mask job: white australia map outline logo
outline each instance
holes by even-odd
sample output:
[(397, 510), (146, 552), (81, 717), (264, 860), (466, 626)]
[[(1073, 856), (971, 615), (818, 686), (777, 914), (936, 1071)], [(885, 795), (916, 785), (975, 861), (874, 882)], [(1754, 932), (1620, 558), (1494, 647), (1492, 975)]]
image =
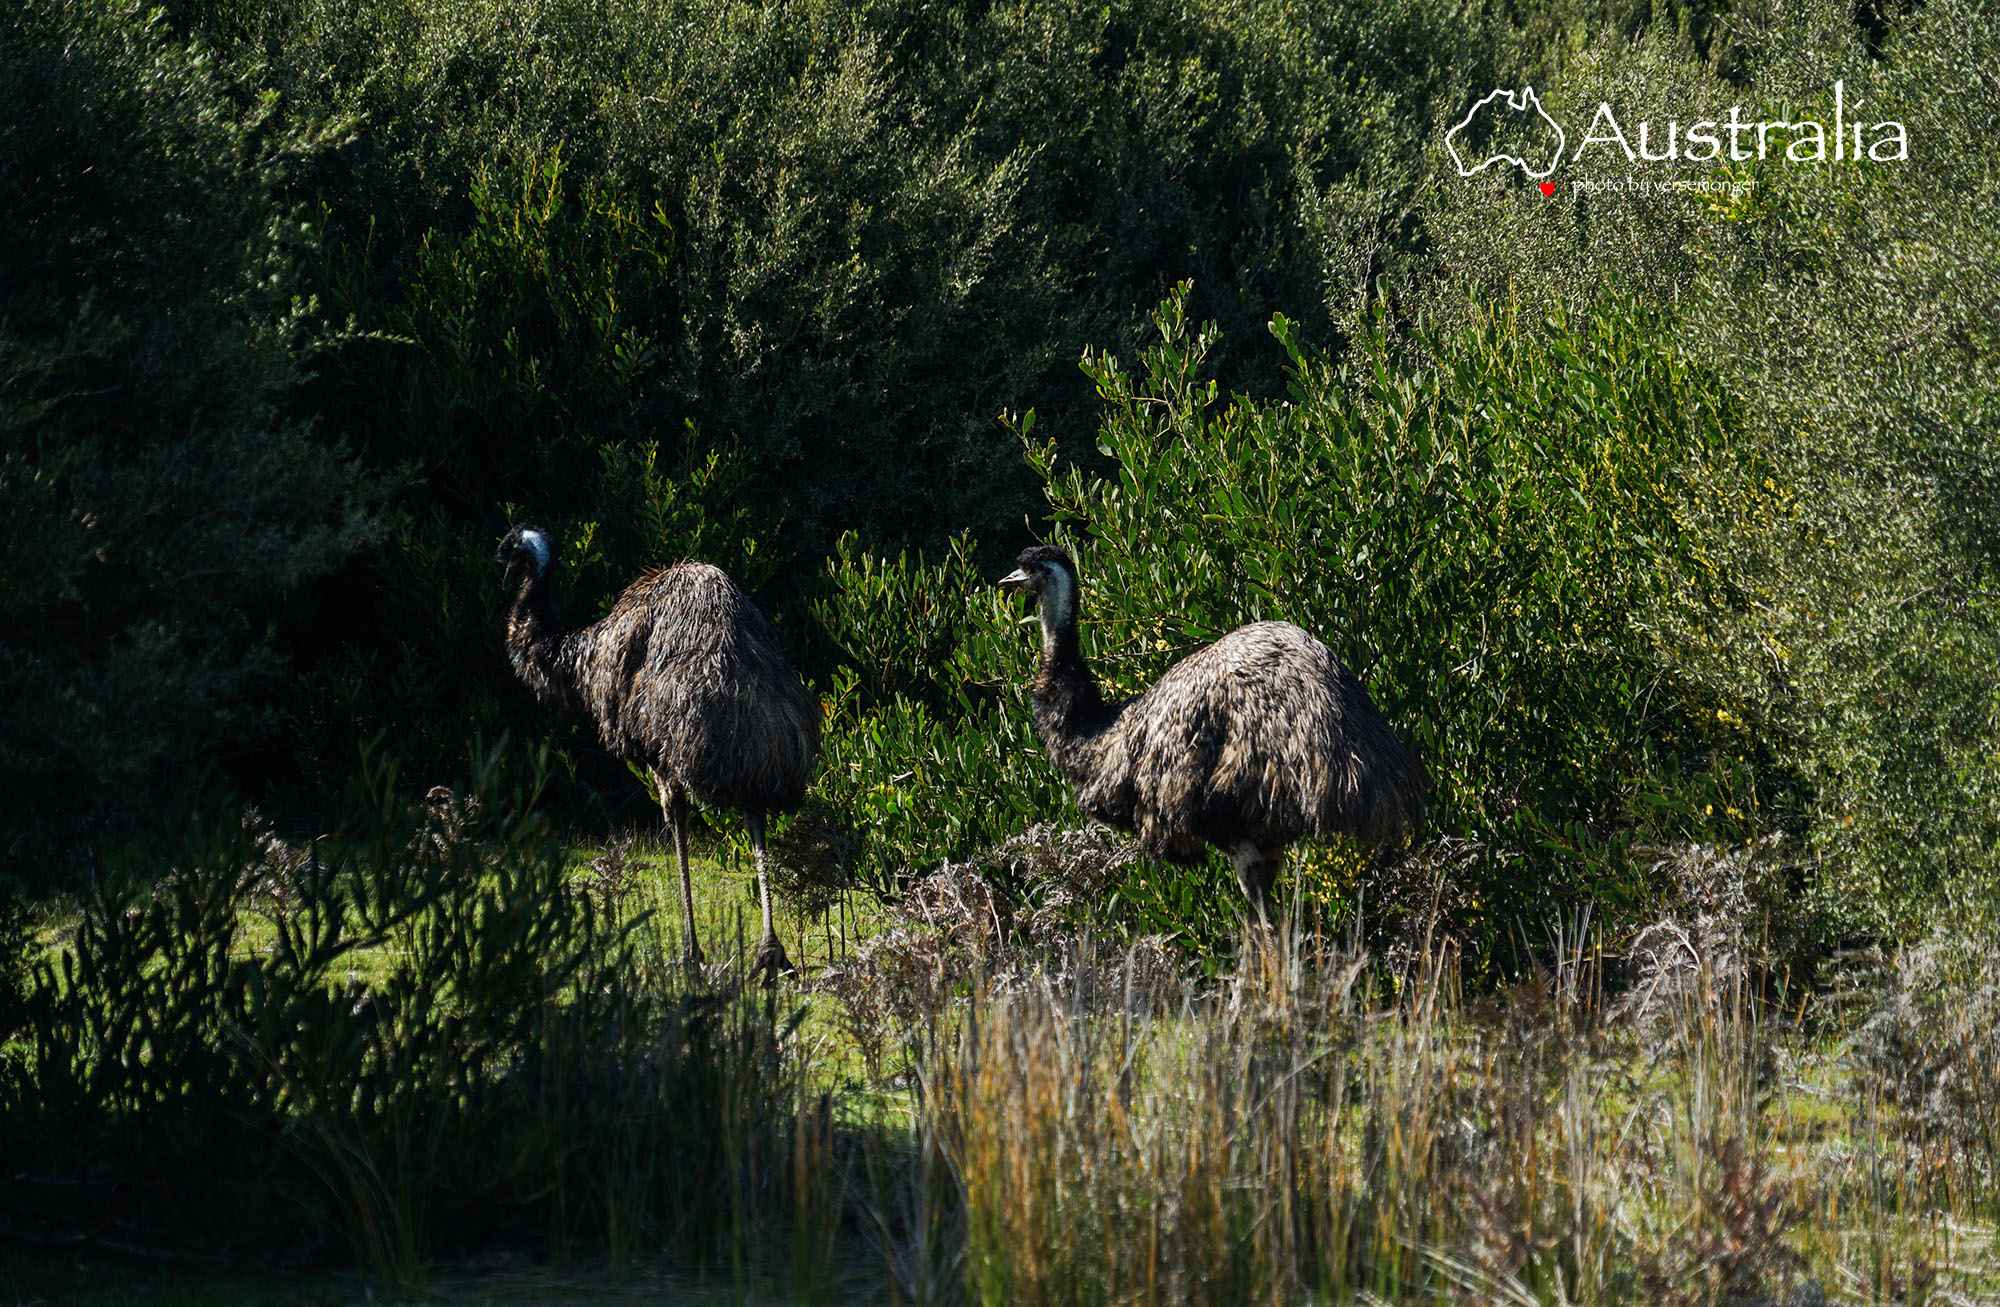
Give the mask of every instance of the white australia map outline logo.
[[(1545, 112), (1531, 85), (1517, 94), (1505, 89), (1496, 89), (1475, 103), (1459, 123), (1446, 132), (1444, 142), (1461, 176), (1469, 177), (1496, 163), (1510, 163), (1519, 167), (1531, 179), (1540, 180), (1549, 176), (1560, 162), (1566, 143), (1566, 136), (1560, 124)], [(1503, 153), (1491, 154), (1476, 165), (1468, 167), (1454, 139), (1462, 133), (1488, 104), (1504, 96), (1509, 108), (1524, 113), (1531, 108), (1556, 133), (1556, 146), (1549, 156), (1547, 166), (1538, 172), (1522, 156)]]

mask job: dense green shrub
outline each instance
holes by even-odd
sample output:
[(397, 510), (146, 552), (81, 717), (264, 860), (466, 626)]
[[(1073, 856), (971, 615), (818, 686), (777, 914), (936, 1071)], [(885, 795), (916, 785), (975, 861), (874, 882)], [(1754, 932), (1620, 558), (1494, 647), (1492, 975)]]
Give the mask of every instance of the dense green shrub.
[[(1194, 308), (1248, 339), (1276, 308), (1301, 321), (1321, 319), (1316, 266), (1344, 202), (1329, 189), (1367, 168), (1370, 187), (1400, 193), (1437, 115), (1535, 43), (1477, 6), (1303, 7), (1267, 0), (1228, 5), (996, 5), (956, 11), (904, 4), (564, 0), (528, 5), (367, 3), (271, 7), (255, 34), (286, 94), (366, 119), (360, 139), (321, 171), (331, 219), (372, 281), (336, 271), (361, 326), (411, 334), (416, 352), (358, 350), (330, 375), (389, 393), (353, 414), (386, 449), (513, 427), (511, 388), (464, 367), (504, 368), (537, 389), (550, 417), (739, 436), (762, 473), (811, 473), (776, 489), (817, 544), (850, 526), (877, 540), (940, 541), (955, 528), (1011, 520), (1032, 489), (1001, 459), (995, 412), (1077, 393), (1069, 363), (1086, 343), (1136, 344), (1157, 297), (1192, 273), (1200, 287)], [(561, 224), (513, 229), (533, 273), (521, 261), (461, 267), (455, 280), (422, 275), (440, 245), (489, 227), (489, 178), (549, 171), (563, 158), (570, 204)], [(566, 339), (579, 275), (597, 312), (616, 315), (629, 367), (604, 367)], [(1279, 381), (1261, 350), (1248, 350), (1244, 375)], [(477, 349), (461, 348), (455, 322), (473, 328)], [(497, 292), (512, 311), (480, 312)]]
[(344, 450), (283, 411), (296, 376), (289, 342), (298, 329), (296, 258), (311, 238), (281, 194), (289, 161), (325, 148), (327, 132), (275, 114), (273, 104), (208, 56), (170, 41), (157, 19), (136, 6), (87, 0), (38, 0), (13, 8), (0, 39), (0, 359), (0, 701), (0, 783), (9, 791), (0, 841), (38, 861), (88, 817), (143, 818), (145, 806), (217, 756), (272, 727), (276, 661), (268, 627), (287, 591), (337, 565), (372, 535), (373, 485)]
[[(1714, 116), (1739, 103), (1745, 118), (1832, 117), (1833, 82), (1842, 81), (1847, 107), (1906, 124), (1911, 158), (1906, 163), (1632, 166), (1602, 150), (1582, 178), (1730, 179), (1739, 189), (1712, 196), (1572, 191), (1568, 175), (1553, 202), (1524, 187), (1476, 181), (1439, 187), (1424, 210), (1432, 263), (1407, 267), (1409, 292), (1442, 318), (1454, 307), (1419, 288), (1430, 273), (1446, 268), (1486, 296), (1513, 295), (1536, 306), (1586, 304), (1607, 276), (1678, 306), (1674, 330), (1684, 350), (1725, 379), (1755, 456), (1751, 465), (1703, 469), (1712, 490), (1692, 525), (1708, 543), (1719, 583), (1705, 596), (1676, 590), (1645, 622), (1679, 674), (1747, 714), (1741, 732), (1762, 749), (1787, 798), (1766, 820), (1790, 832), (1821, 909), (1846, 930), (1922, 933), (1924, 918), (1964, 896), (1990, 896), (2000, 871), (2000, 811), (1989, 775), (2000, 746), (2000, 718), (1987, 669), (2000, 657), (2000, 615), (1991, 598), (2000, 476), (1993, 436), (2000, 394), (1992, 323), (2000, 319), (2000, 249), (1993, 238), (2000, 117), (1987, 72), (2000, 57), (1990, 13), (1982, 5), (1946, 3), (1903, 12), (1872, 54), (1843, 4), (1743, 12), (1723, 26), (1728, 81), (1670, 31), (1573, 67), (1545, 91), (1576, 122), (1601, 98), (1631, 118)], [(1745, 517), (1733, 505), (1768, 476), (1772, 512)]]
[[(821, 581), (821, 560), (847, 530), (878, 551), (1009, 529), (1039, 503), (996, 413), (1035, 406), (1067, 454), (1089, 458), (1089, 388), (1070, 365), (1085, 346), (1136, 348), (1158, 296), (1192, 273), (1198, 312), (1251, 348), (1219, 350), (1213, 362), (1231, 386), (1276, 393), (1281, 358), (1253, 344), (1275, 309), (1316, 340), (1332, 338), (1400, 232), (1432, 122), (1476, 86), (1542, 51), (1565, 15), (1505, 15), (1476, 4), (1327, 7), (1272, 0), (1193, 6), (1150, 0), (945, 7), (879, 0), (545, 0), (532, 4), (325, 0), (307, 5), (185, 5), (180, 20), (261, 57), (290, 111), (357, 116), (356, 139), (317, 162), (307, 183), (331, 235), (317, 286), (332, 343), (315, 357), (311, 404), (382, 466), (414, 469), (410, 527), (370, 562), (320, 590), (297, 648), (314, 660), (303, 765), (317, 779), (345, 771), (358, 741), (386, 728), (413, 766), (445, 758), (471, 725), (550, 726), (467, 669), (499, 670), (492, 643), (474, 640), (497, 595), (476, 561), (516, 511), (593, 533), (610, 581), (716, 541), (623, 530), (600, 461), (656, 445), (661, 473), (701, 517), (743, 515), (717, 563), (759, 550), (764, 602), (810, 674), (823, 681), (839, 657), (794, 621)], [(565, 735), (564, 751), (592, 792), (617, 781), (583, 736)], [(695, 473), (720, 450), (743, 474), (702, 485)], [(573, 606), (588, 614), (608, 593), (587, 576)]]
[[(1712, 543), (1697, 530), (1709, 465), (1737, 466), (1738, 426), (1718, 378), (1673, 347), (1659, 318), (1623, 299), (1529, 330), (1503, 309), (1422, 347), (1435, 366), (1399, 375), (1379, 334), (1342, 370), (1304, 355), (1281, 317), (1271, 328), (1290, 352), (1291, 400), (1269, 404), (1225, 395), (1201, 370), (1213, 328), (1193, 326), (1178, 295), (1162, 308), (1159, 341), (1132, 371), (1094, 352), (1085, 361), (1105, 407), (1098, 438), (1109, 476), (1067, 464), (1023, 422), (1029, 460), (1043, 480), (1057, 533), (1075, 545), (1083, 575), (1087, 650), (1111, 693), (1137, 693), (1173, 661), (1246, 621), (1285, 618), (1322, 634), (1357, 672), (1429, 769), (1436, 827), (1492, 849), (1472, 904), (1487, 931), (1585, 894), (1614, 909), (1644, 892), (1620, 852), (1634, 834), (1717, 837), (1754, 830), (1758, 802), (1738, 705), (1681, 676), (1643, 619), (1667, 599), (1716, 587)], [(1033, 738), (1024, 697), (1033, 651), (962, 548), (939, 568), (840, 559), (840, 595), (818, 611), (866, 675), (848, 683), (827, 776), (903, 856), (942, 856), (1056, 812), (1062, 788)], [(949, 601), (961, 605), (957, 646), (923, 633)], [(1733, 511), (1766, 512), (1765, 495), (1743, 492)], [(1559, 881), (1549, 876), (1551, 854), (1580, 860)]]
[[(566, 608), (587, 621), (641, 568), (693, 553), (729, 566), (773, 613), (793, 658), (834, 701), (828, 787), (861, 803), (881, 864), (934, 857), (1061, 803), (1023, 723), (1018, 649), (1002, 659), (994, 611), (964, 606), (1025, 516), (1077, 534), (1092, 574), (1107, 625), (1110, 680), (1132, 686), (1199, 639), (1267, 610), (1329, 631), (1421, 741), (1451, 829), (1530, 859), (1584, 849), (1597, 867), (1636, 831), (1712, 836), (1782, 825), (1845, 895), (1947, 883), (1994, 845), (1982, 778), (1999, 714), (1969, 674), (1992, 642), (1982, 583), (1989, 535), (1991, 105), (1976, 92), (1992, 39), (1969, 10), (1883, 11), (1865, 34), (1845, 8), (1598, 3), (1300, 6), (1284, 0), (927, 7), (889, 0), (194, 3), (156, 19), (83, 5), (33, 7), (7, 38), (22, 178), (115, 144), (61, 222), (21, 208), (30, 235), (91, 233), (9, 283), (5, 341), (27, 364), (7, 387), (9, 550), (31, 560), (5, 592), (20, 642), (6, 761), (43, 790), (159, 775), (290, 723), (278, 746), (328, 795), (377, 736), (419, 775), (449, 775), (468, 735), (511, 727), (557, 738), (557, 802), (590, 823), (638, 816), (643, 800), (579, 718), (539, 708), (505, 676), (493, 538), (527, 515), (558, 532)], [(1484, 87), (1533, 80), (1573, 124), (1601, 97), (1658, 117), (1734, 100), (1768, 114), (1820, 104), (1833, 77), (1909, 118), (1923, 160), (1895, 172), (1740, 168), (1728, 199), (1571, 192), (1441, 174), (1440, 131)], [(1193, 273), (1186, 321), (1209, 321), (1199, 380), (1162, 356), (1154, 395), (1102, 362), (1139, 351), (1157, 297)], [(136, 411), (204, 416), (115, 486), (94, 459)], [(403, 498), (382, 546), (338, 568), (368, 532), (368, 486), (288, 413), (340, 434)], [(152, 369), (132, 384), (86, 392), (75, 345)], [(167, 521), (101, 506), (191, 471)], [(299, 674), (284, 708), (245, 690), (286, 659)], [(987, 755), (979, 803), (955, 801), (945, 779)], [(994, 415), (1039, 414), (1028, 465)], [(1925, 378), (1909, 381), (1905, 323), (1920, 323)], [(322, 241), (305, 241), (284, 203), (309, 200)], [(1409, 483), (1405, 437), (1445, 471)], [(252, 448), (285, 475), (231, 478)], [(908, 546), (948, 566), (869, 561)], [(1616, 174), (1609, 150), (1564, 182)], [(1257, 456), (1296, 473), (1217, 472)], [(173, 570), (187, 547), (229, 563)], [(1276, 311), (1291, 350), (1261, 343)]]
[[(1690, 664), (1750, 702), (1757, 734), (1781, 742), (1805, 781), (1806, 849), (1823, 902), (1849, 927), (1915, 937), (1959, 895), (1991, 900), (2000, 883), (2000, 799), (1991, 778), (2000, 749), (2000, 708), (1990, 670), (2000, 659), (2000, 612), (1991, 585), (2000, 556), (2000, 415), (2000, 253), (1992, 216), (2000, 210), (2000, 105), (1990, 91), (2000, 43), (1985, 6), (1945, 3), (1914, 13), (1885, 48), (1885, 61), (1848, 78), (1848, 94), (1908, 123), (1910, 162), (1842, 173), (1791, 170), (1768, 180), (1754, 203), (1725, 216), (1703, 275), (1704, 300), (1687, 333), (1734, 370), (1750, 422), (1793, 503), (1787, 515), (1749, 532), (1707, 525), (1724, 544), (1723, 564), (1752, 599), (1719, 626), (1713, 658)], [(1801, 15), (1767, 33), (1760, 57), (1776, 97), (1799, 99), (1863, 60), (1822, 37), (1838, 14)]]

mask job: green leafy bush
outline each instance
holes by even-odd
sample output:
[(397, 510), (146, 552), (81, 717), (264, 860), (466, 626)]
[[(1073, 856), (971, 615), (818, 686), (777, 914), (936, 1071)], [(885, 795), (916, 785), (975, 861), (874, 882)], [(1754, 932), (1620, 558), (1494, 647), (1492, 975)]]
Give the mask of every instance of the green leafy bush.
[[(1278, 0), (1226, 5), (1009, 3), (950, 13), (915, 4), (724, 4), (693, 0), (572, 0), (524, 5), (369, 3), (269, 6), (246, 39), (272, 61), (271, 82), (301, 102), (365, 116), (361, 138), (322, 170), (320, 191), (354, 261), (337, 275), (360, 327), (397, 333), (402, 313), (436, 316), (446, 331), (411, 331), (415, 350), (357, 348), (328, 366), (331, 403), (377, 391), (373, 373), (405, 374), (353, 414), (385, 448), (513, 426), (504, 387), (455, 385), (454, 323), (468, 324), (536, 386), (536, 404), (613, 420), (593, 438), (616, 442), (618, 418), (739, 438), (792, 512), (794, 531), (821, 548), (850, 526), (873, 540), (939, 543), (955, 529), (1008, 523), (1033, 501), (991, 419), (1003, 407), (1082, 397), (1068, 363), (1087, 342), (1137, 343), (1157, 297), (1191, 274), (1202, 288), (1195, 306), (1249, 340), (1274, 308), (1317, 324), (1326, 319), (1313, 275), (1324, 248), (1386, 216), (1355, 197), (1366, 188), (1401, 196), (1435, 117), (1540, 42), (1557, 18), (1500, 19), (1475, 6), (1302, 7)], [(563, 159), (571, 205), (558, 222), (514, 225), (522, 259), (449, 279), (410, 274), (462, 237), (488, 228), (490, 180), (546, 168)], [(563, 348), (570, 289), (514, 267), (591, 269), (591, 303), (652, 352), (621, 373)], [(1275, 387), (1279, 371), (1254, 347), (1241, 354), (1245, 376)], [(605, 263), (595, 251), (638, 242), (647, 256)], [(1363, 168), (1373, 173), (1353, 196), (1337, 188)], [(497, 294), (510, 309), (490, 318), (478, 311)]]
[[(1343, 369), (1307, 357), (1281, 317), (1271, 327), (1290, 352), (1290, 402), (1227, 398), (1202, 369), (1212, 330), (1191, 325), (1179, 294), (1161, 308), (1160, 340), (1131, 372), (1101, 353), (1084, 359), (1105, 408), (1098, 442), (1110, 475), (1073, 465), (1021, 423), (1058, 534), (1074, 543), (1083, 576), (1086, 649), (1110, 693), (1137, 694), (1177, 659), (1249, 620), (1286, 619), (1321, 634), (1356, 672), (1429, 769), (1436, 826), (1492, 850), (1467, 928), (1489, 933), (1579, 895), (1630, 905), (1645, 888), (1621, 852), (1634, 833), (1720, 836), (1752, 828), (1758, 797), (1743, 759), (1739, 708), (1680, 677), (1641, 618), (1670, 597), (1714, 586), (1712, 544), (1696, 529), (1705, 465), (1734, 465), (1738, 427), (1717, 378), (1673, 347), (1661, 322), (1631, 301), (1613, 299), (1530, 332), (1502, 309), (1455, 333), (1420, 342), (1433, 367), (1404, 373), (1380, 333)], [(849, 681), (826, 780), (885, 828), (889, 845), (917, 857), (956, 853), (1056, 811), (1061, 786), (1033, 737), (1024, 693), (1034, 653), (963, 547), (937, 568), (842, 557), (835, 567), (842, 594), (819, 612), (868, 677)], [(1196, 898), (1231, 902), (1213, 872), (1129, 890), (1134, 899), (1160, 898), (1156, 919), (1201, 920)], [(949, 648), (928, 615), (957, 603), (962, 637)], [(1550, 858), (1579, 859), (1558, 882)]]
[[(989, 542), (1039, 503), (996, 413), (1035, 406), (1068, 455), (1089, 457), (1090, 391), (1070, 364), (1087, 343), (1135, 349), (1160, 294), (1193, 274), (1196, 312), (1218, 319), (1243, 344), (1212, 359), (1229, 384), (1265, 394), (1282, 388), (1282, 358), (1255, 344), (1271, 311), (1282, 310), (1316, 340), (1333, 337), (1401, 231), (1431, 123), (1463, 94), (1544, 47), (1563, 16), (1499, 14), (1477, 4), (1330, 7), (1261, 0), (1222, 5), (1018, 3), (956, 9), (909, 3), (580, 0), (256, 4), (178, 6), (177, 20), (259, 60), (286, 113), (352, 116), (361, 128), (301, 181), (329, 235), (314, 283), (329, 341), (313, 357), (309, 405), (382, 467), (411, 472), (406, 526), (383, 550), (316, 590), (286, 628), (308, 671), (300, 767), (330, 792), (362, 742), (385, 730), (412, 767), (439, 767), (472, 727), (546, 731), (552, 723), (466, 669), (499, 669), (492, 640), (478, 641), (498, 594), (476, 562), (515, 512), (593, 534), (612, 579), (714, 544), (725, 566), (756, 547), (758, 595), (810, 676), (826, 681), (839, 658), (800, 623), (837, 539), (851, 530), (872, 549), (940, 548), (967, 529)], [(649, 447), (695, 516), (740, 520), (736, 538), (643, 535), (620, 522), (600, 467)], [(580, 735), (562, 737), (580, 783), (557, 796), (582, 816), (619, 776)], [(701, 469), (719, 452), (743, 473), (702, 484)], [(580, 578), (579, 612), (604, 597), (593, 578)], [(1318, 272), (1344, 258), (1336, 293)]]
[(1949, 3), (1897, 11), (1872, 49), (1844, 4), (1741, 11), (1719, 26), (1719, 70), (1670, 29), (1569, 69), (1545, 91), (1577, 121), (1603, 99), (1630, 118), (1714, 115), (1740, 103), (1746, 118), (1831, 118), (1836, 80), (1851, 110), (1905, 123), (1911, 158), (1887, 163), (1628, 166), (1614, 148), (1597, 150), (1581, 179), (1728, 180), (1737, 189), (1709, 196), (1563, 189), (1552, 203), (1526, 187), (1469, 183), (1438, 188), (1422, 214), (1433, 241), (1427, 262), (1406, 267), (1411, 295), (1439, 320), (1458, 310), (1420, 286), (1431, 272), (1536, 306), (1587, 304), (1607, 277), (1673, 309), (1677, 348), (1726, 381), (1751, 457), (1694, 470), (1705, 487), (1689, 525), (1706, 541), (1715, 583), (1702, 592), (1677, 587), (1641, 618), (1680, 677), (1733, 716), (1779, 806), (1759, 819), (1789, 834), (1818, 911), (1840, 930), (1915, 938), (1937, 914), (1962, 915), (1999, 884), (2000, 811), (1990, 777), (2000, 733), (1989, 668), (2000, 654), (2000, 617), (1990, 593), (2000, 511), (1993, 431), (2000, 391), (1992, 324), (2000, 318), (2000, 263), (1992, 233), (2000, 121), (1987, 72), (2000, 56), (1990, 18), (1979, 5)]
[[(1689, 664), (1749, 702), (1757, 734), (1778, 741), (1803, 782), (1798, 814), (1817, 895), (1846, 928), (1917, 938), (1940, 913), (1960, 918), (2000, 887), (2000, 798), (1990, 780), (2000, 748), (2000, 708), (1988, 670), (2000, 656), (2000, 615), (1990, 585), (2000, 553), (2000, 455), (1993, 438), (2000, 401), (2000, 251), (1993, 238), (2000, 123), (1987, 72), (2000, 57), (2000, 40), (1978, 6), (1938, 5), (1910, 14), (1874, 65), (1815, 38), (1839, 17), (1816, 11), (1773, 26), (1760, 53), (1776, 96), (1801, 99), (1851, 65), (1847, 94), (1909, 122), (1911, 161), (1836, 174), (1798, 168), (1766, 180), (1755, 206), (1719, 221), (1688, 330), (1737, 372), (1748, 422), (1791, 499), (1789, 512), (1748, 532), (1710, 525), (1747, 597), (1717, 629), (1713, 656)], [(1794, 46), (1821, 50), (1817, 58), (1784, 57)]]

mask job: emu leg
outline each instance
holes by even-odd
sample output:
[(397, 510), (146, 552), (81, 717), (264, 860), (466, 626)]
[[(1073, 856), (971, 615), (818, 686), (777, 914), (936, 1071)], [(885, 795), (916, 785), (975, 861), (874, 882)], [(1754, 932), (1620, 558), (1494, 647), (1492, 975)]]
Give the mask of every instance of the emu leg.
[(691, 971), (699, 969), (704, 959), (698, 944), (687, 844), (686, 828), (688, 812), (686, 794), (668, 786), (658, 772), (653, 772), (654, 778), (660, 792), (668, 826), (672, 832), (680, 879), (681, 895), (685, 919), (685, 931), (682, 961)]
[(1229, 855), (1248, 903), (1250, 924), (1268, 929), (1274, 925), (1275, 919), (1272, 902), (1272, 890), (1283, 850), (1262, 850), (1246, 839), (1238, 843)]
[(796, 969), (787, 956), (775, 932), (768, 880), (764, 835), (764, 814), (760, 812), (746, 813), (746, 823), (753, 850), (759, 886), (764, 929), (764, 936), (753, 969), (765, 972), (768, 984), (774, 984), (779, 974), (794, 974)]

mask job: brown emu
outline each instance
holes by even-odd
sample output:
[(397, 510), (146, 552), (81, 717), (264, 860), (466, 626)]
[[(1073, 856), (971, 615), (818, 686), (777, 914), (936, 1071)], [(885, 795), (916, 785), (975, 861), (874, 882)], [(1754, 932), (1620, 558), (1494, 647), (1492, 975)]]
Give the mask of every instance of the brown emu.
[(813, 774), (818, 751), (819, 705), (789, 665), (767, 620), (721, 569), (692, 561), (649, 572), (627, 588), (604, 618), (591, 626), (566, 630), (556, 616), (548, 578), (552, 549), (546, 531), (520, 525), (500, 542), (498, 560), (523, 572), (509, 614), (506, 642), (514, 670), (541, 698), (579, 704), (591, 715), (608, 750), (651, 771), (674, 842), (687, 929), (684, 958), (699, 965), (686, 835), (689, 796), (742, 811), (754, 851), (765, 932), (756, 965), (772, 975), (793, 969), (774, 930), (764, 844), (765, 815), (799, 807)]
[(1116, 704), (1105, 701), (1077, 643), (1077, 571), (1066, 550), (1039, 545), (1025, 550), (1001, 585), (1026, 591), (1036, 602), (1043, 639), (1032, 695), (1038, 733), (1087, 815), (1134, 832), (1146, 853), (1180, 863), (1194, 862), (1208, 844), (1228, 852), (1256, 920), (1271, 923), (1271, 890), (1286, 847), (1299, 839), (1346, 834), (1379, 845), (1412, 836), (1422, 821), (1424, 798), (1420, 772), (1355, 677), (1322, 642), (1288, 622), (1260, 622), (1242, 627), (1176, 663), (1143, 695)]

